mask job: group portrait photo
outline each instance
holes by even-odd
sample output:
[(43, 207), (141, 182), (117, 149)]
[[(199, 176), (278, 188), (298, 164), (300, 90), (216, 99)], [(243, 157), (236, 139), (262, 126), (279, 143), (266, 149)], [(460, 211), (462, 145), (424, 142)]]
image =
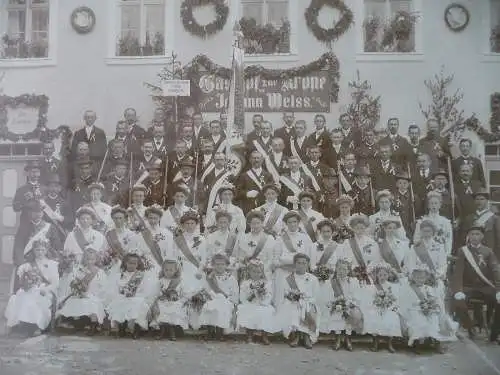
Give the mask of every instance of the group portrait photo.
[[(497, 354), (500, 343), (500, 119), (500, 1), (488, 0), (480, 7), (445, 1), (442, 5), (428, 0), (221, 0), (109, 0), (109, 4), (55, 0), (0, 0), (0, 167), (0, 311), (0, 355), (16, 359), (17, 347), (34, 347), (41, 359), (47, 351), (67, 370), (70, 360), (60, 359), (52, 344), (78, 352), (79, 342), (97, 357), (154, 344), (151, 353), (123, 356), (130, 366), (126, 375), (149, 369), (146, 357), (165, 345), (178, 348), (189, 364), (198, 355), (215, 365), (217, 354), (259, 360), (258, 350), (284, 353), (296, 347), (295, 356), (325, 355), (322, 373), (331, 372), (337, 357), (349, 362), (345, 374), (400, 374), (401, 369), (391, 361), (429, 360), (425, 372), (446, 371), (445, 358), (456, 358), (455, 373), (500, 374)], [(431, 35), (433, 27), (458, 49), (469, 48), (469, 56), (446, 54)], [(23, 374), (36, 362), (5, 360), (7, 374)], [(294, 363), (293, 353), (289, 359), (269, 365), (277, 371)], [(377, 355), (384, 364), (380, 373), (369, 369)], [(83, 374), (85, 361), (73, 363), (74, 374)], [(488, 31), (478, 18), (488, 17)]]

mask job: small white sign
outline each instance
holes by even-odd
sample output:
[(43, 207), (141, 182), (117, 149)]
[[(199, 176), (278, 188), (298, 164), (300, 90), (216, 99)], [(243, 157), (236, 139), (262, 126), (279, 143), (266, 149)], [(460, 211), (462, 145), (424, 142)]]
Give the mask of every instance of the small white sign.
[(162, 87), (163, 96), (190, 96), (190, 80), (170, 80), (163, 82)]

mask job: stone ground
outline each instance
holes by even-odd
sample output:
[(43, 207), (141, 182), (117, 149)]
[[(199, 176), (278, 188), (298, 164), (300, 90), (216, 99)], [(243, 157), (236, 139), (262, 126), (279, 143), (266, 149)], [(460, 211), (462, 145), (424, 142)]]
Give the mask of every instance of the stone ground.
[[(33, 339), (11, 338), (5, 337), (4, 322), (0, 317), (0, 375), (154, 375), (174, 373), (180, 375), (270, 375), (283, 373), (289, 375), (488, 375), (500, 375), (500, 346), (488, 344), (482, 340), (472, 343), (467, 340), (453, 343), (443, 355), (428, 353), (417, 356), (402, 348), (397, 354), (391, 354), (382, 350), (378, 353), (370, 352), (366, 344), (355, 344), (355, 351), (351, 353), (343, 351), (334, 352), (323, 342), (317, 345), (310, 351), (300, 348), (292, 349), (279, 341), (268, 347), (229, 340), (223, 343), (199, 341), (191, 337), (180, 339), (175, 343), (144, 338), (137, 341), (107, 337), (92, 337), (62, 335), (56, 336), (43, 336)], [(2, 271), (0, 275), (0, 312), (4, 309), (7, 298), (5, 286), (8, 280)]]

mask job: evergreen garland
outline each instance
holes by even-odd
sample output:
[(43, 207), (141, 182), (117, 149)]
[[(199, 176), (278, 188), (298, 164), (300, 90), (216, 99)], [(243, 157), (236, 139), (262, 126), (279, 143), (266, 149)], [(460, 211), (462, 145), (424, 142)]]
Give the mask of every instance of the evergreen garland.
[[(184, 0), (181, 6), (180, 14), (184, 29), (193, 35), (203, 39), (205, 39), (214, 35), (221, 31), (224, 27), (227, 21), (229, 13), (229, 7), (225, 4), (225, 0)], [(210, 5), (214, 5), (216, 16), (215, 20), (203, 26), (198, 23), (194, 17), (193, 13), (194, 7), (207, 6)]]
[[(353, 22), (353, 13), (349, 7), (341, 0), (311, 0), (311, 2), (305, 13), (306, 23), (309, 29), (319, 41), (327, 44), (335, 41), (336, 40), (347, 31)], [(338, 10), (341, 15), (337, 23), (331, 28), (325, 29), (319, 25), (318, 21), (319, 11), (325, 6), (327, 6)]]

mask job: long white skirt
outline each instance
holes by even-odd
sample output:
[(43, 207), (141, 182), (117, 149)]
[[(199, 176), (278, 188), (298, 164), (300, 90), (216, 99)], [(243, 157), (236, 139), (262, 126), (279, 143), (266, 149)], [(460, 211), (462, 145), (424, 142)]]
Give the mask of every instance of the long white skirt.
[(150, 307), (150, 305), (144, 297), (126, 297), (122, 295), (119, 295), (112, 300), (107, 309), (108, 311), (110, 321), (122, 323), (133, 320), (142, 328), (146, 330), (148, 329), (147, 317)]
[(39, 289), (31, 289), (27, 291), (19, 289), (16, 294), (11, 296), (5, 311), (5, 317), (7, 321), (7, 327), (13, 327), (21, 323), (27, 323), (36, 325), (40, 330), (44, 330), (49, 326), (51, 319), (52, 293), (48, 293), (44, 296), (40, 295)]
[(382, 311), (373, 307), (368, 307), (363, 310), (364, 324), (364, 332), (373, 335), (392, 337), (402, 337), (401, 322), (398, 313), (389, 309)]
[(221, 295), (217, 294), (215, 298), (206, 302), (203, 307), (200, 314), (199, 319), (199, 324), (202, 325), (213, 326), (225, 329), (229, 329), (231, 327), (231, 323), (232, 319), (234, 306), (232, 302)]
[(291, 333), (296, 331), (308, 334), (310, 337), (313, 343), (317, 341), (319, 335), (320, 317), (320, 312), (317, 310), (316, 317), (316, 329), (313, 331), (306, 325), (302, 323), (304, 316), (305, 318), (306, 307), (300, 305), (299, 303), (290, 301), (286, 298), (278, 308), (276, 316), (276, 321), (281, 329), (285, 337), (288, 338)]
[(178, 326), (182, 327), (183, 329), (187, 329), (189, 325), (188, 318), (187, 309), (182, 301), (158, 301), (158, 305), (159, 313), (157, 319), (158, 323), (167, 324)]
[(238, 304), (237, 317), (237, 326), (243, 328), (254, 330), (261, 330), (268, 333), (274, 333), (280, 331), (275, 321), (275, 310), (273, 306), (269, 305), (263, 306), (258, 304), (248, 303), (244, 303), (239, 305)]
[(456, 340), (456, 332), (458, 328), (458, 323), (454, 322), (450, 317), (444, 314), (434, 314), (426, 316), (421, 312), (420, 308), (414, 308), (406, 311), (405, 310), (404, 317), (408, 330), (409, 338), (408, 345), (413, 345), (414, 341), (422, 339), (431, 338), (441, 342), (448, 342)]
[(82, 298), (74, 297), (70, 297), (65, 303), (63, 307), (56, 313), (56, 317), (60, 316), (67, 317), (77, 318), (86, 316), (91, 317), (92, 315), (96, 316), (98, 323), (102, 324), (106, 315), (103, 301), (99, 298), (95, 296), (90, 296)]

